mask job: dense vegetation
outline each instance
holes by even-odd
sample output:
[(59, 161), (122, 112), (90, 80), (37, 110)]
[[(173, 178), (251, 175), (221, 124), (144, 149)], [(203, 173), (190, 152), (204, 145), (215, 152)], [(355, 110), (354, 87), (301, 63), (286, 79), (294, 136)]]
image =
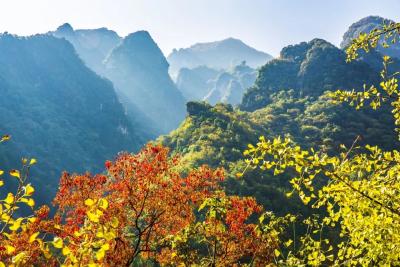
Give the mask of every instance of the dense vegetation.
[[(399, 42), (400, 24), (391, 22), (368, 33), (362, 33), (346, 47), (346, 54), (321, 39), (285, 48), (281, 53), (286, 56), (263, 67), (254, 87), (250, 89), (242, 106), (246, 111), (224, 104), (211, 105), (204, 102), (187, 102), (188, 117), (177, 130), (157, 140), (158, 144), (147, 144), (137, 154), (119, 153), (113, 161), (107, 160), (101, 173), (62, 174), (54, 204), (54, 215), (47, 206), (38, 207), (33, 197), (35, 190), (29, 179), (32, 170), (40, 163), (33, 157), (23, 158), (19, 169), (8, 166), (0, 170), (0, 187), (6, 185), (0, 201), (0, 266), (276, 266), (388, 266), (400, 264), (400, 206), (399, 191), (400, 153), (397, 149), (400, 133), (400, 101), (398, 61), (388, 56), (382, 56), (383, 67), (380, 73), (362, 57), (371, 52), (373, 57), (381, 54), (376, 50), (382, 40), (386, 44)], [(122, 109), (110, 84), (97, 76), (83, 65), (79, 58), (67, 55), (64, 68), (55, 68), (51, 63), (73, 51), (72, 46), (64, 41), (41, 35), (28, 38), (19, 38), (5, 34), (0, 40), (5, 52), (4, 63), (18, 68), (0, 68), (6, 94), (12, 90), (32, 98), (34, 94), (46, 92), (49, 99), (54, 101), (36, 69), (57, 78), (57, 82), (64, 81), (56, 95), (67, 99), (71, 89), (63, 78), (76, 68), (81, 75), (91, 75), (94, 85), (109, 85), (103, 89), (114, 108), (109, 114), (100, 114), (111, 107), (96, 109), (98, 103), (105, 100), (98, 96), (89, 98), (84, 93), (72, 103), (66, 101), (59, 104), (63, 110), (68, 110), (90, 132), (97, 122), (92, 113), (111, 124), (111, 129), (101, 129), (106, 138), (115, 133), (113, 111), (118, 112)], [(46, 114), (38, 112), (21, 97), (10, 103), (23, 103), (17, 107), (23, 116), (16, 118), (23, 121), (28, 111), (40, 116)], [(122, 131), (118, 120), (119, 139), (110, 140), (120, 146), (123, 138), (130, 138), (127, 117)], [(64, 51), (48, 57), (34, 45), (51, 51), (56, 46)], [(13, 139), (8, 135), (1, 135), (0, 146), (9, 145)], [(297, 78), (293, 81), (280, 84), (275, 76)], [(341, 90), (344, 85), (361, 86), (357, 89)], [(349, 73), (355, 76), (353, 81), (342, 79)], [(95, 110), (81, 110), (82, 102)], [(348, 67), (339, 63), (340, 58), (350, 63)], [(42, 65), (54, 67), (45, 72)], [(23, 58), (18, 58), (15, 51), (22, 52)], [(12, 75), (28, 76), (19, 80)], [(289, 87), (282, 91), (282, 84)], [(13, 126), (14, 121), (6, 121)]]
[(112, 85), (109, 81), (101, 78), (85, 66), (76, 54), (70, 43), (47, 35), (38, 35), (30, 37), (18, 37), (8, 34), (2, 34), (0, 38), (0, 131), (9, 133), (14, 137), (7, 146), (0, 153), (0, 157), (3, 168), (9, 168), (19, 163), (22, 157), (34, 156), (40, 158), (40, 162), (33, 172), (33, 181), (37, 183), (40, 194), (39, 202), (49, 202), (56, 190), (60, 173), (67, 169), (72, 172), (77, 171), (96, 171), (106, 159), (112, 158), (119, 151), (128, 149), (136, 152), (150, 137), (138, 130), (145, 126), (138, 124), (133, 125), (125, 115), (123, 107), (119, 102)]
[[(284, 48), (281, 53), (285, 59), (273, 60), (260, 69), (258, 78), (254, 87), (250, 88), (244, 99), (244, 106), (252, 110), (262, 105), (262, 107), (251, 112), (242, 111), (229, 105), (218, 104), (213, 106), (203, 102), (191, 102), (187, 104), (188, 116), (178, 129), (159, 139), (162, 144), (171, 148), (173, 152), (181, 155), (188, 169), (205, 164), (215, 167), (221, 166), (227, 169), (229, 179), (226, 184), (228, 191), (235, 194), (255, 196), (258, 201), (275, 212), (282, 213), (289, 211), (295, 213), (303, 213), (303, 209), (294, 201), (285, 197), (285, 192), (291, 188), (288, 177), (271, 178), (269, 174), (252, 171), (245, 173), (242, 180), (235, 179), (235, 174), (245, 166), (241, 152), (246, 148), (248, 143), (255, 143), (262, 134), (268, 139), (277, 136), (290, 136), (299, 144), (307, 148), (318, 148), (331, 154), (337, 153), (340, 144), (350, 145), (359, 135), (361, 144), (378, 145), (383, 148), (390, 149), (397, 146), (396, 138), (393, 134), (394, 121), (389, 107), (385, 105), (379, 113), (372, 110), (356, 110), (345, 105), (336, 105), (324, 95), (324, 90), (343, 88), (348, 85), (358, 86), (362, 88), (363, 83), (377, 81), (379, 75), (366, 62), (357, 62), (347, 66), (345, 52), (322, 40), (317, 39), (310, 42)], [(297, 73), (301, 64), (303, 77), (299, 77)], [(330, 85), (328, 81), (336, 81)], [(327, 83), (322, 83), (320, 79)]]

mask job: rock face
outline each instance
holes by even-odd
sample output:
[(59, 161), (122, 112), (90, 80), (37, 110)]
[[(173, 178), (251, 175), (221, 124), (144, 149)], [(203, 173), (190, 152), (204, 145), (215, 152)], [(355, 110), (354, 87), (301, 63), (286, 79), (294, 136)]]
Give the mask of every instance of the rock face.
[(191, 100), (202, 100), (209, 92), (213, 82), (216, 78), (216, 77), (222, 72), (205, 66), (200, 66), (192, 69), (186, 68), (181, 68), (177, 77), (176, 84), (178, 88), (182, 93), (186, 99)]
[[(356, 38), (360, 33), (368, 33), (373, 29), (382, 27), (382, 23), (390, 23), (394, 21), (377, 16), (368, 16), (352, 24), (343, 36), (343, 39), (340, 45), (342, 49), (346, 47), (350, 44), (352, 39)], [(400, 59), (400, 45), (397, 41), (396, 44), (391, 45), (389, 48), (383, 48), (381, 44), (377, 48), (378, 51), (383, 54), (398, 58)]]
[(175, 78), (181, 68), (194, 68), (200, 66), (205, 66), (219, 70), (222, 69), (228, 69), (239, 64), (243, 61), (246, 61), (249, 66), (253, 68), (256, 68), (263, 65), (268, 61), (272, 59), (272, 56), (266, 53), (257, 50), (247, 45), (240, 40), (232, 38), (229, 38), (221, 41), (206, 43), (198, 43), (188, 48), (184, 48), (177, 50), (175, 49), (168, 57), (168, 61), (171, 65), (170, 72), (171, 76)]
[(179, 90), (185, 95), (187, 100), (205, 100), (211, 104), (215, 104), (219, 102), (235, 105), (239, 104), (246, 89), (253, 85), (256, 79), (257, 71), (247, 66), (245, 62), (243, 62), (239, 65), (235, 66), (235, 67), (225, 71), (219, 71), (204, 66), (198, 67), (192, 69), (184, 68), (180, 70), (176, 83)]
[(210, 103), (214, 105), (219, 102), (228, 104), (237, 105), (241, 103), (244, 92), (251, 86), (253, 85), (256, 79), (257, 72), (248, 66), (243, 61), (241, 65), (236, 66), (231, 70), (220, 74), (212, 85), (211, 89), (204, 99)]
[(324, 91), (342, 89), (361, 88), (364, 83), (370, 84), (373, 81), (377, 81), (377, 72), (369, 65), (366, 62), (358, 61), (346, 63), (345, 58), (345, 53), (331, 44), (321, 39), (315, 39), (311, 41), (289, 46), (282, 49), (279, 59), (275, 59), (269, 62), (260, 69), (255, 85), (250, 88), (245, 94), (240, 108), (247, 111), (252, 111), (263, 107), (270, 102), (269, 96), (274, 93), (280, 90), (284, 90), (293, 89), (297, 94), (317, 97), (321, 95)]
[(66, 23), (58, 27), (56, 31), (52, 32), (53, 35), (59, 38), (64, 38), (73, 44), (74, 47), (78, 54), (89, 68), (90, 68), (100, 75), (104, 74), (103, 66), (103, 62), (110, 53), (112, 49), (120, 43), (122, 38), (115, 32), (106, 28), (92, 29), (82, 29), (74, 30), (70, 24)]
[[(147, 126), (146, 130), (154, 134), (166, 133), (178, 126), (185, 116), (185, 99), (171, 80), (168, 74), (169, 65), (161, 51), (148, 32), (144, 31), (133, 33), (124, 38), (119, 37), (115, 32), (104, 28), (89, 30), (73, 30), (69, 24), (64, 24), (51, 34), (57, 37), (66, 39), (72, 43), (80, 57), (90, 68), (111, 81), (116, 88), (119, 99), (123, 104), (129, 117), (133, 117), (137, 121)], [(134, 115), (140, 113), (142, 117)]]
[(184, 118), (186, 113), (185, 108), (185, 99), (172, 81), (168, 73), (168, 63), (157, 45), (147, 31), (140, 31), (126, 36), (119, 45), (113, 49), (110, 55), (104, 63), (105, 71), (105, 76), (111, 80), (118, 90), (119, 94), (123, 95), (149, 117), (152, 123), (154, 123), (160, 131), (166, 133), (177, 127)]
[(95, 171), (101, 170), (105, 160), (111, 159), (120, 151), (137, 151), (149, 137), (138, 133), (142, 125), (133, 125), (127, 117), (111, 83), (107, 80), (100, 77), (86, 66), (77, 55), (72, 45), (67, 41), (48, 35), (37, 35), (30, 37), (19, 37), (3, 33), (0, 38), (0, 133), (8, 133), (12, 135), (11, 141), (1, 146), (0, 161), (3, 169), (18, 168), (22, 157), (36, 157), (39, 163), (32, 169), (32, 178), (40, 193), (39, 203), (50, 200), (57, 188), (58, 180), (63, 170), (72, 172)]

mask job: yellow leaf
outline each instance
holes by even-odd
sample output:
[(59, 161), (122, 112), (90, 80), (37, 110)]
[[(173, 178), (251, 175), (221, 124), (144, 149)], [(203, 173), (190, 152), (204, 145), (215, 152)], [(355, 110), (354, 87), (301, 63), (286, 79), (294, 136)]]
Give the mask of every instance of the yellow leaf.
[(0, 140), (0, 143), (6, 141), (10, 140), (11, 136), (9, 135), (3, 135)]
[(0, 263), (0, 267), (6, 267), (6, 266), (1, 260)]
[(5, 200), (4, 201), (8, 204), (12, 204), (14, 201), (14, 195), (12, 193), (8, 193), (8, 194)]
[(94, 223), (99, 222), (99, 217), (95, 214), (89, 211), (88, 210), (87, 215), (90, 221), (94, 222), (96, 222)]
[(2, 180), (0, 180), (0, 187), (4, 185), (4, 181)]
[(37, 163), (37, 160), (34, 158), (33, 157), (30, 161), (29, 165), (33, 165)]
[(17, 264), (21, 262), (26, 257), (26, 253), (24, 252), (20, 252), (20, 253), (16, 255), (16, 256), (12, 258), (12, 262)]
[(31, 196), (35, 191), (34, 187), (32, 187), (29, 183), (25, 188), (25, 193), (26, 195)]
[(39, 232), (35, 232), (35, 233), (31, 235), (29, 239), (29, 243), (30, 243), (34, 242), (39, 234)]
[(97, 251), (96, 254), (96, 259), (98, 260), (102, 260), (104, 258), (105, 254), (105, 250), (101, 249)]
[(107, 200), (105, 199), (100, 199), (99, 202), (99, 207), (103, 209), (104, 210), (105, 210), (109, 207), (107, 206), (109, 205)]
[(57, 237), (55, 237), (52, 243), (55, 248), (62, 248), (63, 246), (63, 240), (61, 238)]
[(119, 224), (119, 222), (117, 218), (115, 217), (113, 217), (110, 224), (113, 228), (117, 228)]
[(11, 254), (16, 250), (13, 246), (7, 245), (5, 246), (7, 253), (7, 254)]
[(70, 253), (70, 249), (68, 247), (64, 247), (62, 250), (62, 254), (65, 255), (71, 254)]
[(84, 203), (85, 205), (91, 207), (89, 206), (93, 206), (95, 202), (93, 201), (95, 200), (93, 200), (89, 198), (90, 199), (86, 199)]
[(38, 219), (36, 217), (32, 217), (27, 220), (32, 223), (33, 223)]
[(286, 247), (289, 247), (293, 242), (290, 238), (288, 241), (284, 243)]
[(279, 257), (281, 253), (280, 252), (279, 250), (275, 249), (274, 252), (275, 256), (278, 257)]
[(34, 198), (33, 200), (32, 198), (28, 200), (27, 205), (31, 207), (35, 206), (35, 203)]
[(9, 226), (9, 229), (12, 231), (16, 231), (20, 228), (21, 224), (22, 218), (17, 219), (16, 222), (15, 220), (11, 226)]
[(106, 243), (102, 245), (101, 248), (101, 249), (106, 251), (110, 249), (110, 247), (108, 243)]
[(2, 170), (0, 170), (0, 176), (4, 174), (4, 171)]
[(9, 173), (10, 175), (15, 177), (20, 178), (20, 172), (19, 171), (14, 169), (15, 170), (11, 170)]

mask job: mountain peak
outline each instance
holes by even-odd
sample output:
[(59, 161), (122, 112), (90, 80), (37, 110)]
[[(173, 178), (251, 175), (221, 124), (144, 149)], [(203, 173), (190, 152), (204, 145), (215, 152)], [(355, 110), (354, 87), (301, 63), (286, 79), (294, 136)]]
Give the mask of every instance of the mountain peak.
[(68, 23), (65, 23), (61, 25), (57, 28), (57, 32), (68, 33), (70, 33), (74, 31), (73, 27)]
[(374, 29), (375, 28), (379, 27), (384, 23), (389, 23), (393, 22), (392, 20), (378, 16), (367, 16), (350, 25), (349, 29), (344, 33), (342, 42), (341, 42), (340, 46), (342, 49), (349, 45), (352, 39), (356, 38), (360, 33), (367, 33)]
[(175, 78), (181, 68), (195, 68), (202, 65), (219, 70), (227, 70), (239, 64), (245, 60), (250, 67), (255, 68), (262, 66), (267, 62), (272, 59), (271, 55), (255, 49), (238, 39), (231, 37), (219, 41), (199, 43), (193, 45), (187, 48), (176, 49), (167, 57), (170, 64), (170, 74)]

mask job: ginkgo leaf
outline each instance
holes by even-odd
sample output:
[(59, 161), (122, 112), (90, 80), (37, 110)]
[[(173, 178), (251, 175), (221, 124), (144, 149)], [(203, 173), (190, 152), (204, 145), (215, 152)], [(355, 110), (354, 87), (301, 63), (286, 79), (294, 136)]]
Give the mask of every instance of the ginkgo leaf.
[(62, 248), (63, 246), (63, 240), (61, 238), (57, 237), (55, 237), (52, 243), (55, 248)]
[(26, 253), (24, 252), (20, 252), (20, 253), (16, 255), (16, 256), (12, 258), (12, 262), (17, 264), (19, 267), (19, 263), (26, 257)]
[(7, 198), (3, 200), (8, 204), (12, 204), (14, 201), (14, 195), (12, 193), (8, 193), (7, 197), (5, 197)]
[(38, 219), (35, 217), (30, 217), (32, 218), (28, 218), (28, 221), (32, 223), (33, 223)]
[(105, 210), (109, 207), (107, 206), (109, 205), (107, 200), (105, 199), (100, 199), (99, 202), (99, 207), (103, 209), (104, 210)]
[(34, 242), (39, 234), (39, 232), (35, 232), (35, 233), (31, 235), (29, 239), (29, 243), (30, 243)]
[(33, 187), (29, 184), (25, 186), (25, 195), (30, 196), (32, 195), (35, 191), (34, 187)]
[(98, 216), (95, 214), (89, 211), (88, 210), (87, 215), (90, 221), (95, 222), (95, 223), (99, 222), (99, 216)]
[(31, 207), (35, 206), (35, 202), (34, 199), (30, 198), (27, 203), (27, 205)]
[(16, 250), (15, 247), (8, 245), (5, 246), (7, 253), (7, 254), (11, 254)]
[(0, 267), (6, 267), (6, 266), (1, 260), (0, 263)]
[(9, 173), (10, 175), (15, 177), (20, 178), (20, 172), (19, 171), (14, 169), (15, 170), (11, 170)]
[(12, 231), (17, 231), (21, 226), (22, 218), (20, 218), (16, 220), (12, 223), (13, 224), (9, 226), (9, 229)]
[(0, 180), (0, 187), (4, 185), (4, 181), (2, 180)]
[(70, 249), (68, 247), (64, 247), (62, 250), (62, 254), (65, 255), (69, 255), (70, 253)]
[(29, 165), (33, 165), (37, 163), (37, 160), (34, 158), (33, 157), (30, 161)]
[(85, 200), (84, 203), (85, 205), (91, 207), (89, 206), (93, 206), (95, 202), (94, 201), (94, 200), (89, 198)]
[(279, 257), (281, 253), (280, 252), (279, 250), (275, 249), (274, 252), (275, 257)]
[(6, 141), (10, 140), (11, 136), (9, 135), (3, 135), (0, 139), (0, 143)]
[(101, 249), (97, 251), (96, 254), (96, 259), (98, 260), (102, 260), (104, 258), (105, 254), (105, 250)]
[(4, 171), (2, 170), (0, 170), (0, 176), (4, 174)]

